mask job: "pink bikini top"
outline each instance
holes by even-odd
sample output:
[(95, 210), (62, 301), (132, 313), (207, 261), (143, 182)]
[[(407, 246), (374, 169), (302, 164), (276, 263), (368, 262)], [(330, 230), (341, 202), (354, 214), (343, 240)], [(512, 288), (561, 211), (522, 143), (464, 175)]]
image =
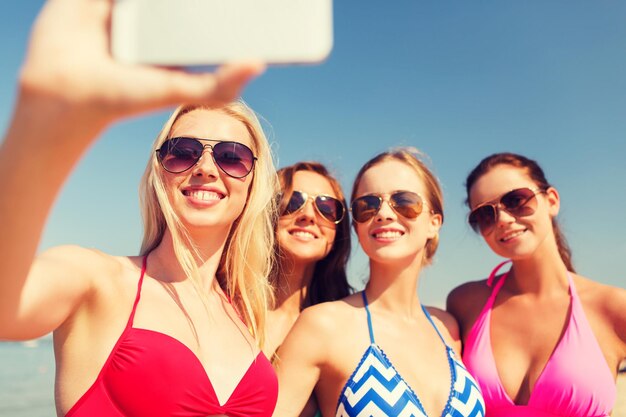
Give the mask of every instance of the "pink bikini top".
[(142, 284), (146, 268), (146, 257), (143, 264), (136, 297), (127, 325), (92, 386), (67, 413), (66, 417), (202, 417), (224, 415), (231, 417), (271, 417), (276, 403), (278, 390), (277, 378), (270, 363), (261, 352), (257, 355), (225, 403), (220, 404), (211, 381), (198, 357), (183, 343), (165, 334), (155, 331), (133, 327), (133, 320), (140, 297)]
[[(505, 391), (500, 380), (493, 355), (490, 328), (491, 311), (498, 293), (508, 276), (507, 271), (496, 284), (481, 313), (467, 336), (464, 347), (463, 359), (469, 371), (479, 383), (486, 405), (486, 415), (490, 417), (521, 417), (525, 416), (542, 417), (562, 416), (567, 417), (607, 417), (613, 408), (617, 394), (615, 380), (606, 361), (585, 315), (572, 278), (568, 272), (569, 289), (571, 300), (571, 311), (567, 327), (535, 384), (527, 405), (516, 405)], [(486, 283), (491, 287), (497, 271), (504, 263), (497, 266)]]

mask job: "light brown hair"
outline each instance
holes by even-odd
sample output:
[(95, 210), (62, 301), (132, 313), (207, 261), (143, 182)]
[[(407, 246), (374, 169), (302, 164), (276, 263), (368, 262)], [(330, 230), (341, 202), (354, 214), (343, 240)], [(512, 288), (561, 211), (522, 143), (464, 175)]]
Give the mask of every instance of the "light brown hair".
[[(436, 177), (424, 162), (424, 154), (414, 148), (404, 147), (406, 148), (398, 148), (378, 154), (363, 165), (356, 177), (353, 184), (351, 198), (351, 203), (356, 197), (356, 191), (365, 172), (374, 166), (387, 161), (398, 161), (404, 163), (414, 169), (424, 184), (426, 189), (425, 202), (433, 213), (440, 214), (443, 224), (443, 194), (439, 182)], [(423, 264), (431, 264), (439, 244), (439, 233), (435, 237), (428, 240), (426, 243)]]

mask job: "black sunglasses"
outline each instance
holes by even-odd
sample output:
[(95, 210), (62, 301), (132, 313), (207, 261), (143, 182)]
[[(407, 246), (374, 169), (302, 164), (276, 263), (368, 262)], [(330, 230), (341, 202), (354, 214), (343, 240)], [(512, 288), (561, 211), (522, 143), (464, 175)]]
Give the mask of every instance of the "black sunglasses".
[[(191, 168), (198, 163), (202, 156), (205, 148), (210, 148), (212, 151), (212, 157), (216, 165), (225, 173), (231, 177), (236, 178), (242, 178), (247, 176), (253, 169), (256, 158), (250, 148), (243, 144), (238, 142), (182, 137), (177, 137), (166, 140), (156, 152), (157, 157), (162, 167), (167, 171), (171, 173), (181, 173)], [(212, 142), (215, 144), (205, 144), (201, 142)]]
[(370, 194), (359, 197), (354, 200), (351, 205), (351, 210), (354, 221), (360, 223), (366, 222), (374, 217), (380, 211), (383, 201), (387, 201), (392, 210), (398, 214), (406, 218), (411, 219), (417, 218), (421, 214), (424, 204), (423, 199), (419, 194), (409, 191), (395, 191), (388, 196), (388, 199), (384, 199), (382, 194)]
[(304, 208), (305, 205), (309, 199), (313, 200), (314, 206), (318, 213), (326, 219), (336, 224), (338, 224), (344, 217), (345, 211), (345, 207), (342, 201), (329, 195), (320, 194), (314, 196), (302, 191), (294, 190), (291, 195), (282, 213), (282, 216), (292, 214)]
[(476, 233), (489, 234), (493, 229), (497, 222), (499, 210), (503, 210), (515, 217), (525, 217), (534, 214), (537, 207), (537, 202), (536, 195), (545, 192), (545, 189), (539, 188), (528, 188), (524, 187), (507, 192), (497, 199), (482, 204), (473, 209), (469, 215), (468, 220), (470, 225)]

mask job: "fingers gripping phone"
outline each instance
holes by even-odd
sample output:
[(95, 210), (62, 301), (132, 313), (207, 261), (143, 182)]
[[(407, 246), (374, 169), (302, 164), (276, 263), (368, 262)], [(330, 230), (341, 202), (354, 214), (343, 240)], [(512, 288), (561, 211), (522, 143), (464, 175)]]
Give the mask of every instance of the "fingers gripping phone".
[(114, 0), (111, 30), (111, 45), (113, 57), (122, 62), (172, 66), (195, 66), (216, 65), (228, 62), (247, 60), (257, 60), (272, 64), (318, 63), (326, 59), (332, 48), (333, 41), (332, 20), (332, 0)]

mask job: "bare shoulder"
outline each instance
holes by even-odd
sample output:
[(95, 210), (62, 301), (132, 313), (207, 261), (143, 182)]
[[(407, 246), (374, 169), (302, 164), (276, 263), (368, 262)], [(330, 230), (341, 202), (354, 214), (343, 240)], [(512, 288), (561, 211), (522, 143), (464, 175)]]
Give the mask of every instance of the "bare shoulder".
[(314, 331), (318, 331), (327, 334), (341, 331), (342, 327), (342, 323), (349, 323), (352, 318), (357, 312), (358, 308), (362, 306), (362, 302), (359, 306), (360, 298), (355, 298), (355, 295), (351, 295), (341, 300), (321, 303), (307, 308), (301, 313), (296, 323), (300, 326), (305, 326)]
[(307, 308), (301, 313), (286, 339), (307, 340), (307, 345), (318, 345), (321, 350), (327, 350), (331, 349), (331, 344), (341, 344), (347, 334), (346, 329), (351, 328), (353, 324), (359, 315), (359, 311), (363, 316), (362, 303), (360, 307), (353, 298), (349, 296), (341, 300), (321, 303)]
[(48, 276), (54, 276), (56, 280), (69, 284), (73, 283), (87, 285), (94, 289), (101, 286), (111, 284), (115, 282), (114, 278), (122, 275), (123, 271), (139, 261), (132, 257), (124, 257), (114, 256), (95, 249), (87, 248), (75, 245), (65, 245), (51, 248), (44, 251), (37, 258), (33, 268)]
[(440, 308), (432, 306), (425, 306), (426, 309), (431, 316), (434, 322), (438, 322), (445, 326), (448, 330), (454, 330), (458, 331), (458, 325), (457, 321), (454, 316), (450, 313)]
[(284, 367), (295, 366), (299, 367), (304, 366), (318, 367), (331, 361), (336, 357), (337, 345), (344, 336), (346, 332), (346, 328), (352, 324), (350, 320), (350, 304), (343, 300), (321, 303), (307, 308), (301, 313), (277, 352), (278, 362), (276, 366), (283, 372), (288, 372)]
[(487, 284), (487, 279), (476, 281), (471, 281), (463, 284), (453, 289), (448, 295), (446, 302), (446, 310), (454, 316), (461, 326), (461, 328), (470, 326), (476, 319), (490, 295), (492, 290)]
[(21, 286), (19, 299), (4, 303), (4, 309), (0, 319), (0, 331), (4, 338), (22, 340), (37, 337), (58, 329), (65, 323), (73, 322), (70, 318), (77, 317), (79, 311), (89, 311), (94, 301), (109, 288), (106, 294), (115, 296), (110, 300), (117, 300), (119, 295), (119, 287), (106, 287), (106, 281), (100, 277), (113, 274), (122, 265), (116, 258), (98, 251), (87, 249), (77, 246), (60, 246), (43, 251), (33, 262), (26, 278)]
[(585, 277), (578, 275), (574, 275), (574, 281), (579, 296), (581, 300), (586, 307), (590, 307), (595, 311), (599, 312), (613, 323), (626, 322), (626, 309), (623, 308), (626, 303), (626, 289), (603, 284)]
[(467, 282), (456, 287), (448, 294), (447, 301), (447, 311), (455, 310), (463, 313), (477, 308), (481, 308), (491, 294), (491, 289), (487, 284), (487, 279)]
[(623, 308), (626, 303), (626, 291), (625, 289), (599, 283), (590, 279), (578, 275), (574, 275), (574, 281), (578, 295), (589, 320), (596, 323), (596, 330), (600, 329), (599, 335), (601, 344), (609, 343), (616, 347), (617, 367), (622, 360), (626, 358), (626, 309)]
[(460, 332), (458, 323), (455, 317), (447, 311), (436, 307), (426, 306), (427, 310), (432, 317), (433, 321), (444, 338), (449, 343), (454, 345), (459, 344), (460, 348)]
[(100, 251), (75, 245), (64, 245), (50, 248), (41, 253), (37, 258), (37, 262), (41, 262), (46, 264), (51, 267), (58, 267), (67, 268), (78, 271), (82, 270), (84, 271), (97, 270), (101, 268), (111, 268), (120, 263), (115, 257)]

